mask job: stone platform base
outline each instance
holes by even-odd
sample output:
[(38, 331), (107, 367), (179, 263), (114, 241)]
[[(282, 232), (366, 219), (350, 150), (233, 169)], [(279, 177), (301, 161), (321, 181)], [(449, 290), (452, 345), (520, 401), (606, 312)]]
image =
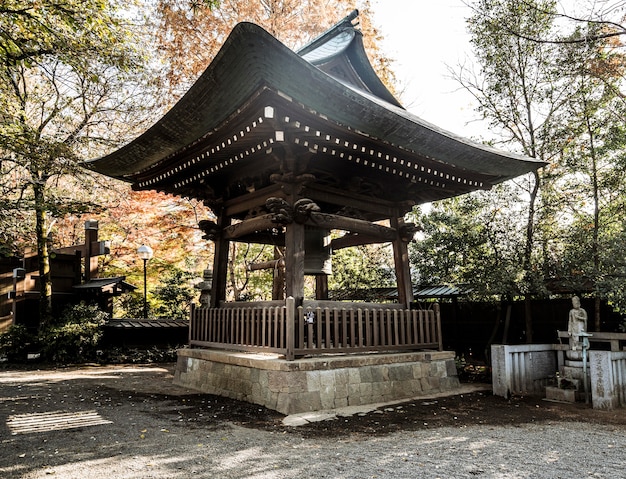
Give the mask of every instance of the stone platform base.
[(327, 356), (287, 361), (277, 355), (229, 352), (200, 349), (180, 349), (178, 353), (178, 360), (174, 380), (175, 384), (207, 393), (258, 404), (286, 415), (344, 407), (389, 402), (453, 390), (460, 387), (454, 359), (454, 352), (444, 351), (334, 356)]

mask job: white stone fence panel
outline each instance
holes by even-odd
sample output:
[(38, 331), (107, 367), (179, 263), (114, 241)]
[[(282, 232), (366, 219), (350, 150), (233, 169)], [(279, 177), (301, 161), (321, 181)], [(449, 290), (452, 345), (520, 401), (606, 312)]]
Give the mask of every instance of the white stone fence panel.
[(554, 344), (531, 344), (529, 345), (492, 345), (491, 350), (492, 368), (493, 394), (507, 398), (514, 394), (523, 395), (529, 395), (542, 394), (550, 377), (555, 375), (558, 370), (558, 359)]
[[(564, 352), (567, 346), (558, 344), (532, 344), (528, 345), (491, 345), (493, 394), (507, 398), (513, 395), (543, 395), (547, 384), (561, 368), (564, 362)], [(611, 351), (589, 350), (589, 359), (588, 368), (593, 408), (609, 410), (626, 406), (626, 351)]]

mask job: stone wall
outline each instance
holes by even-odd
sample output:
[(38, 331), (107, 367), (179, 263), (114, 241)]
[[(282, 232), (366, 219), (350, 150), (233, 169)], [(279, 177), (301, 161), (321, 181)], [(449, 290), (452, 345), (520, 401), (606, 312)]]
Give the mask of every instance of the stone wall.
[(453, 352), (444, 351), (323, 357), (287, 361), (278, 356), (266, 354), (239, 353), (197, 349), (180, 349), (178, 353), (178, 361), (174, 382), (179, 385), (204, 392), (262, 405), (286, 415), (305, 412), (332, 409), (341, 407), (383, 403), (452, 390), (459, 387)]

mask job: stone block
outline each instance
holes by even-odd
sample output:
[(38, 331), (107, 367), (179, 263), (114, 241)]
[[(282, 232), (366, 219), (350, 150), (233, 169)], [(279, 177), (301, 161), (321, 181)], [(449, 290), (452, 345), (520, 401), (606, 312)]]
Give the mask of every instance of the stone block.
[(320, 371), (320, 390), (325, 394), (332, 391), (334, 395), (335, 385), (335, 371)]
[(440, 381), (440, 387), (442, 391), (450, 391), (456, 389), (460, 387), (460, 382), (458, 376), (454, 376), (452, 377), (442, 378)]
[(197, 370), (200, 364), (200, 361), (194, 358), (189, 358), (188, 361), (188, 369), (193, 372)]
[[(619, 383), (615, 384), (613, 370), (612, 357), (618, 355), (622, 356), (624, 353), (614, 353), (610, 351), (590, 351), (590, 368), (591, 390), (592, 404), (594, 409), (607, 410), (612, 410), (619, 406), (619, 401), (620, 395), (619, 391), (624, 385)], [(623, 378), (623, 369), (618, 376)], [(620, 368), (619, 361), (614, 367)]]
[(348, 384), (349, 380), (349, 369), (343, 368), (339, 369), (336, 369), (334, 372), (335, 380), (335, 384)]
[(430, 368), (429, 375), (432, 377), (441, 378), (446, 376), (446, 367), (444, 362), (439, 361), (435, 361), (430, 364)]
[(307, 391), (319, 391), (321, 388), (321, 371), (306, 371), (307, 386), (306, 387)]
[[(320, 408), (323, 410), (327, 410), (335, 408), (335, 397), (334, 392), (329, 392), (321, 391), (318, 393), (316, 393), (319, 398)], [(315, 410), (314, 408), (309, 410)]]
[(419, 363), (413, 363), (412, 366), (412, 374), (415, 379), (419, 379), (424, 377), (425, 376), (425, 372), (422, 363), (417, 362)]
[[(390, 382), (377, 382), (371, 384), (371, 395), (375, 397), (382, 398), (389, 395), (392, 387)], [(379, 402), (381, 401), (376, 401)]]
[(567, 402), (574, 403), (576, 399), (575, 395), (576, 391), (572, 389), (563, 389), (553, 386), (546, 386), (546, 399), (551, 400), (563, 402)]
[(296, 393), (308, 390), (308, 372), (302, 372), (298, 371), (291, 373), (281, 373), (284, 377), (284, 381), (286, 386), (282, 389), (290, 393)]
[(348, 387), (348, 398), (355, 398), (360, 397), (360, 386), (359, 382), (354, 384), (349, 384)]
[(223, 363), (215, 362), (211, 362), (212, 373), (218, 375), (224, 375), (225, 373), (225, 366)]
[(291, 408), (291, 398), (289, 394), (284, 392), (279, 392), (277, 398), (276, 404), (274, 408), (277, 411), (287, 415), (292, 413)]
[(286, 398), (279, 397), (279, 406), (282, 404), (281, 399), (288, 399), (288, 403), (283, 406), (283, 409), (276, 409), (283, 414), (292, 414), (300, 412), (315, 411), (326, 409), (332, 409), (334, 402), (329, 405), (324, 403), (318, 393), (314, 392), (306, 392), (308, 393), (293, 394)]
[(373, 366), (370, 368), (371, 372), (371, 381), (372, 383), (389, 381), (390, 377), (389, 375), (390, 373), (390, 368), (386, 366)]
[(432, 377), (428, 379), (431, 389), (432, 390), (439, 391), (441, 387), (441, 379), (443, 378), (437, 377)]
[(276, 392), (287, 392), (287, 387), (284, 380), (284, 374), (280, 372), (276, 371), (268, 371), (268, 382), (267, 386), (271, 391)]
[(245, 381), (249, 382), (251, 377), (251, 368), (247, 367), (236, 367), (233, 372), (234, 377), (235, 377), (243, 381)]
[(348, 396), (348, 384), (346, 383), (339, 383), (335, 382), (335, 396), (337, 399), (340, 398), (347, 398)]
[(360, 371), (358, 368), (350, 368), (346, 371), (348, 371), (348, 383), (351, 384), (358, 384), (361, 382), (361, 378)]
[(578, 379), (567, 376), (563, 377), (562, 376), (557, 378), (557, 387), (561, 389), (568, 389), (579, 390), (583, 389), (584, 384), (582, 379)]
[(269, 372), (264, 370), (263, 371), (259, 371), (258, 383), (262, 388), (270, 390), (269, 389)]
[(277, 411), (279, 395), (280, 393), (276, 392), (268, 391), (269, 394), (266, 395), (266, 401), (264, 405), (269, 408)]
[(580, 367), (574, 366), (563, 366), (562, 371), (562, 376), (574, 380), (582, 380), (584, 376), (583, 367), (582, 369), (582, 362)]
[(414, 379), (413, 368), (411, 364), (400, 364), (398, 365), (394, 365), (389, 368), (389, 372), (388, 379), (392, 381), (406, 381)]
[(393, 381), (391, 384), (391, 396), (399, 399), (412, 397), (416, 394), (418, 387), (416, 384), (418, 380), (412, 381)]
[(373, 388), (372, 383), (361, 383), (359, 386), (359, 396), (363, 397), (372, 396), (373, 392)]
[(507, 398), (511, 396), (510, 385), (510, 378), (508, 374), (509, 370), (507, 367), (507, 361), (506, 346), (493, 344), (491, 348), (492, 378), (492, 389), (494, 395)]
[(250, 402), (261, 404), (265, 403), (265, 396), (264, 391), (258, 383), (253, 383), (250, 390), (250, 397), (252, 398)]
[(260, 369), (254, 368), (248, 368), (250, 371), (249, 380), (254, 383), (258, 383), (259, 381), (260, 373), (261, 373)]
[(178, 355), (177, 360), (176, 372), (180, 374), (181, 373), (186, 373), (188, 368), (188, 366), (189, 358), (183, 356), (179, 356)]
[(372, 367), (368, 366), (364, 366), (359, 369), (360, 379), (360, 383), (369, 383), (373, 382), (372, 371)]
[(449, 359), (445, 361), (446, 369), (446, 376), (449, 377), (457, 376), (458, 374), (456, 363), (454, 359)]

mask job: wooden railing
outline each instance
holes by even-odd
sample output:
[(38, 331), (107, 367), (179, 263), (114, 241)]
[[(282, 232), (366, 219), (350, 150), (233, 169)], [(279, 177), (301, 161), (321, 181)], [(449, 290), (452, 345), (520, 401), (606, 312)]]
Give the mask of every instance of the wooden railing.
[(324, 302), (296, 307), (292, 298), (284, 302), (255, 303), (247, 305), (239, 303), (227, 303), (219, 308), (193, 308), (191, 314), (189, 340), (190, 346), (246, 351), (272, 352), (282, 354), (291, 360), (298, 356), (316, 354), (362, 352), (366, 351), (379, 352), (405, 350), (442, 349), (439, 307), (435, 304), (431, 310), (406, 310), (397, 305), (380, 305)]

